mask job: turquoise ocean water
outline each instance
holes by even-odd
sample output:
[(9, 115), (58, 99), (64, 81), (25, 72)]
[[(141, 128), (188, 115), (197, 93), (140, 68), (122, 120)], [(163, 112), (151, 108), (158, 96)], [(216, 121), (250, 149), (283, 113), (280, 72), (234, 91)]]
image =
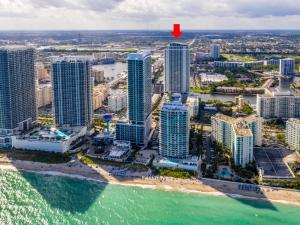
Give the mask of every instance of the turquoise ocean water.
[(151, 224), (174, 225), (194, 224), (201, 225), (215, 225), (219, 224), (234, 225), (282, 225), (300, 225), (300, 207), (290, 205), (270, 203), (266, 201), (244, 200), (227, 197), (198, 194), (167, 192), (163, 191), (113, 185), (108, 185), (96, 182), (63, 177), (31, 173), (20, 173), (4, 171), (0, 171), (0, 225), (13, 224), (32, 224), (36, 225), (43, 224), (73, 225), (80, 224), (92, 225), (97, 224), (105, 224), (116, 225), (120, 224), (141, 225)]

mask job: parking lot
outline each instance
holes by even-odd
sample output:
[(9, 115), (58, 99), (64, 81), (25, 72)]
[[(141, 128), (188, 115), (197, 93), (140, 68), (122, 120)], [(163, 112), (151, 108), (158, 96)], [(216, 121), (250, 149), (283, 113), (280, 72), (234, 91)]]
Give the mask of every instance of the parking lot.
[(295, 152), (291, 151), (287, 149), (275, 147), (268, 147), (264, 148), (254, 148), (254, 155), (256, 162), (258, 166), (259, 167), (263, 168), (264, 172), (263, 178), (293, 178), (293, 176), (289, 169), (287, 165), (287, 163), (291, 160), (297, 159), (297, 158), (296, 154), (294, 157)]

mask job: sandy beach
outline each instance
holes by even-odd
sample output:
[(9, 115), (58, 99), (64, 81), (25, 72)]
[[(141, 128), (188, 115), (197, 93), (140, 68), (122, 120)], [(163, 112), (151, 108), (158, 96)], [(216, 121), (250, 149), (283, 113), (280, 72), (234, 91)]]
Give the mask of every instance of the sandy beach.
[(226, 195), (235, 198), (246, 198), (261, 199), (271, 201), (297, 205), (300, 206), (300, 191), (262, 186), (245, 184), (209, 179), (203, 179), (199, 180), (195, 179), (180, 179), (168, 177), (151, 177), (147, 176), (135, 177), (127, 177), (113, 176), (110, 170), (105, 166), (94, 165), (90, 167), (79, 162), (71, 166), (67, 163), (61, 164), (50, 164), (27, 161), (4, 159), (0, 159), (0, 169), (12, 171), (23, 171), (43, 173), (46, 174), (72, 177), (82, 179), (91, 179), (96, 181), (114, 184), (147, 188), (158, 189), (166, 191), (172, 191), (196, 193), (203, 193), (217, 195)]

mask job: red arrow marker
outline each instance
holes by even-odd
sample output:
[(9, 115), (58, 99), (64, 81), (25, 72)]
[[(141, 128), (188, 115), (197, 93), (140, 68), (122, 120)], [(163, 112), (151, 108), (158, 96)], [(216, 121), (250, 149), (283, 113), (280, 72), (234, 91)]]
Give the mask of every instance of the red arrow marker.
[(173, 30), (172, 34), (175, 38), (179, 38), (182, 33), (180, 30), (180, 24), (174, 24), (173, 26)]

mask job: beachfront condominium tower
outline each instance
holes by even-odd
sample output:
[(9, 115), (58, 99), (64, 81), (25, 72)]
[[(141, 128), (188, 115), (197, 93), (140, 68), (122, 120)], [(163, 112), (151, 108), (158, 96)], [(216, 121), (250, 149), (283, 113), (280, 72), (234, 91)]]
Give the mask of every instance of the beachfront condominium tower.
[(189, 153), (189, 110), (187, 106), (182, 104), (180, 97), (175, 97), (169, 102), (165, 102), (161, 109), (160, 114), (160, 121), (159, 144), (159, 151), (160, 155), (169, 158), (184, 158), (188, 157)]
[(220, 57), (220, 45), (216, 44), (212, 44), (211, 47), (210, 54), (212, 59), (219, 59)]
[(165, 92), (176, 93), (188, 93), (189, 91), (190, 64), (190, 56), (189, 49), (188, 45), (184, 44), (176, 43), (171, 43), (166, 47), (165, 52)]
[(231, 117), (221, 114), (217, 114), (211, 118), (212, 134), (212, 139), (217, 142), (223, 145), (232, 151), (233, 160), (235, 164), (244, 167), (249, 163), (253, 161), (253, 147), (256, 145), (261, 147), (262, 141), (261, 136), (262, 118), (258, 117), (255, 115), (251, 115), (247, 117), (242, 118), (235, 118)]
[(292, 118), (288, 120), (287, 119), (286, 125), (286, 129), (285, 136), (286, 140), (285, 140), (288, 145), (289, 145), (290, 149), (295, 150), (300, 150), (300, 121), (299, 119)]
[(150, 53), (146, 52), (139, 53), (132, 53), (128, 55), (128, 105), (127, 120), (121, 120), (117, 123), (116, 128), (116, 140), (125, 140), (129, 141), (133, 144), (140, 145), (146, 144), (148, 136), (150, 131), (151, 123), (151, 101), (152, 93), (151, 70), (151, 57)]
[(293, 76), (295, 73), (295, 61), (296, 60), (287, 58), (285, 59), (280, 59), (280, 74), (283, 76)]
[(36, 84), (34, 64), (35, 58), (35, 50), (31, 48), (14, 46), (15, 47), (10, 47), (0, 48), (0, 135), (8, 135), (13, 133), (18, 130), (26, 130), (30, 128), (32, 123), (36, 120)]
[(61, 127), (67, 126), (74, 127), (90, 126), (92, 122), (93, 109), (92, 104), (92, 96), (93, 82), (91, 74), (91, 64), (88, 58), (78, 57), (64, 57), (60, 58), (56, 58), (52, 64), (51, 69), (53, 88), (53, 104), (56, 126)]

